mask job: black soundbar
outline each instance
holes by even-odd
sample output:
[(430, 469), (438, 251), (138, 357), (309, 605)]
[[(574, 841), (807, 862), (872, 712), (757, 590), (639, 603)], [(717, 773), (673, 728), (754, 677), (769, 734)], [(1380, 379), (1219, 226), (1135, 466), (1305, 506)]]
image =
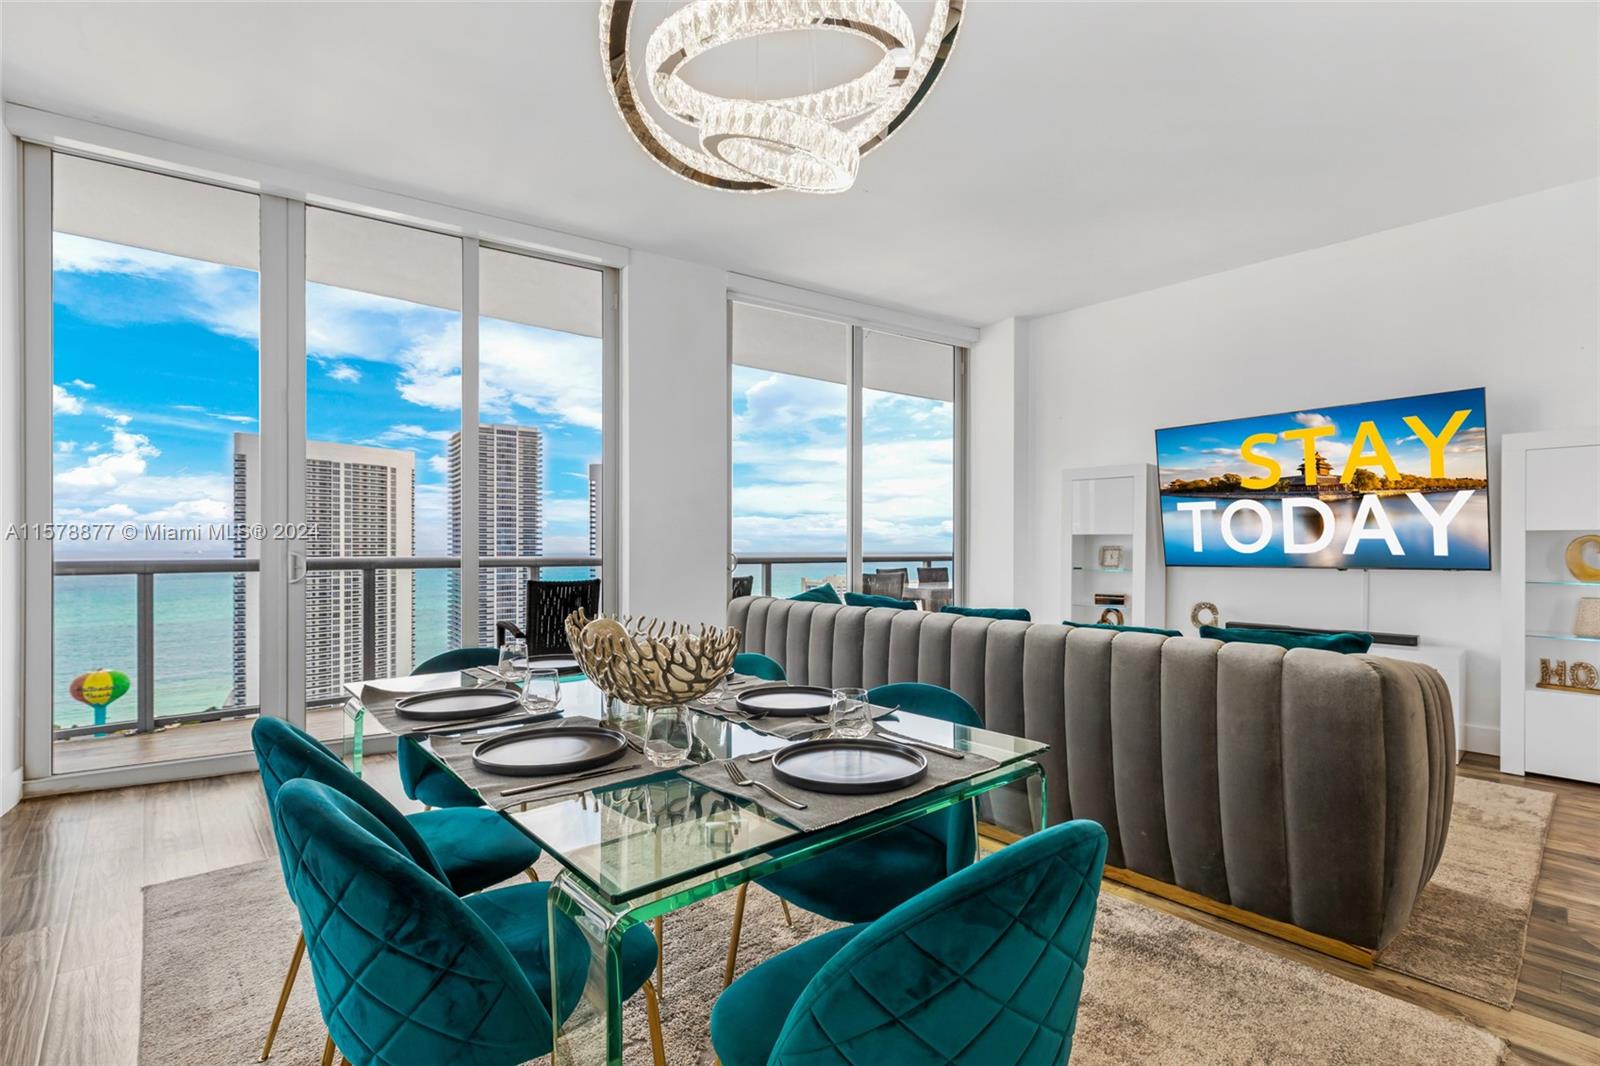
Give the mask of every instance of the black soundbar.
[[(1224, 628), (1271, 630), (1291, 633), (1320, 635), (1342, 633), (1350, 630), (1308, 628), (1279, 624), (1229, 621)], [(1415, 647), (1419, 645), (1419, 637), (1414, 634), (1400, 634), (1369, 632), (1375, 644)]]

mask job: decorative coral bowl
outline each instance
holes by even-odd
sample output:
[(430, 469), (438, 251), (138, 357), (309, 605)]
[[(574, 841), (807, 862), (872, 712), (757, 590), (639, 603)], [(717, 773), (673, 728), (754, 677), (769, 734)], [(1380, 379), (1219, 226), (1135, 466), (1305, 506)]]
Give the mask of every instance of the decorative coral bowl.
[(688, 703), (710, 692), (730, 671), (741, 640), (740, 630), (688, 625), (646, 618), (600, 616), (591, 621), (581, 609), (568, 616), (564, 623), (572, 653), (592, 683), (608, 696), (639, 707), (656, 708)]

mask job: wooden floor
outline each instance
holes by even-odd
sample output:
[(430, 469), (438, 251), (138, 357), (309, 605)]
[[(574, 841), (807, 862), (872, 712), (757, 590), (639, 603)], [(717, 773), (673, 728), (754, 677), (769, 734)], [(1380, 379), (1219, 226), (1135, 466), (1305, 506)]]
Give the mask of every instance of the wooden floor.
[[(137, 1060), (143, 885), (270, 857), (275, 851), (259, 784), (252, 774), (229, 777), (26, 801), (0, 820), (0, 1066), (130, 1066)], [(1466, 775), (1556, 791), (1559, 795), (1537, 892), (1519, 990), (1512, 1011), (1499, 1009), (1386, 970), (1364, 971), (1109, 882), (1105, 889), (1184, 916), (1279, 954), (1291, 956), (1441, 1013), (1459, 1016), (1505, 1036), (1529, 1063), (1600, 1063), (1600, 788), (1536, 778), (1502, 777), (1491, 760), (1469, 756), (1460, 771)], [(367, 760), (367, 779), (402, 806), (392, 756)]]
[[(145, 734), (119, 733), (102, 737), (82, 736), (54, 742), (52, 753), (54, 772), (58, 774), (251, 751), (249, 736), (253, 717), (208, 722), (198, 722), (176, 725)], [(332, 744), (351, 729), (341, 707), (311, 708), (307, 713), (307, 727), (319, 739)]]

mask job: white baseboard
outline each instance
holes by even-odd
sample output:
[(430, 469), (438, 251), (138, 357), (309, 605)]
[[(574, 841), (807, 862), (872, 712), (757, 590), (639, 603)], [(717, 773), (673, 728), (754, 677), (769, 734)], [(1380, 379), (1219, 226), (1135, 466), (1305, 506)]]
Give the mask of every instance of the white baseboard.
[(1496, 756), (1500, 753), (1499, 727), (1469, 724), (1464, 727), (1462, 746), (1465, 751)]

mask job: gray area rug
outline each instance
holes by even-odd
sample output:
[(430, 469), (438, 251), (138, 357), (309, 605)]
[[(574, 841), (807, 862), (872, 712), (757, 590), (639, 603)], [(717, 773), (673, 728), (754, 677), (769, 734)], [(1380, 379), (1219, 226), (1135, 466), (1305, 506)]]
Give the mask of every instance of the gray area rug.
[(1379, 957), (1378, 966), (1410, 975), (1504, 1008), (1513, 1006), (1536, 885), (1556, 798), (1554, 793), (1467, 778), (1457, 777), (1450, 831), (1440, 863), (1405, 928)]
[[(1445, 1062), (1474, 1066), (1507, 1062), (1504, 1042), (1486, 1032), (1130, 901), (1105, 894), (1100, 907), (1072, 1060), (1073, 1064), (1256, 1064), (1265, 1062), (1423, 1064)], [(297, 929), (276, 862), (268, 861), (152, 885), (146, 891), (139, 1061), (147, 1066), (202, 1062), (227, 1066), (255, 1063)], [(711, 1064), (706, 1022), (720, 984), (734, 894), (725, 893), (667, 917), (664, 1028), (670, 1064)], [(793, 929), (787, 926), (774, 896), (751, 889), (742, 940), (741, 969), (833, 926), (822, 919), (796, 911)], [(312, 1066), (319, 1061), (324, 1033), (306, 968), (292, 998), (271, 1061), (287, 1066)], [(644, 1065), (650, 1060), (642, 998), (626, 1006), (627, 1063)]]

